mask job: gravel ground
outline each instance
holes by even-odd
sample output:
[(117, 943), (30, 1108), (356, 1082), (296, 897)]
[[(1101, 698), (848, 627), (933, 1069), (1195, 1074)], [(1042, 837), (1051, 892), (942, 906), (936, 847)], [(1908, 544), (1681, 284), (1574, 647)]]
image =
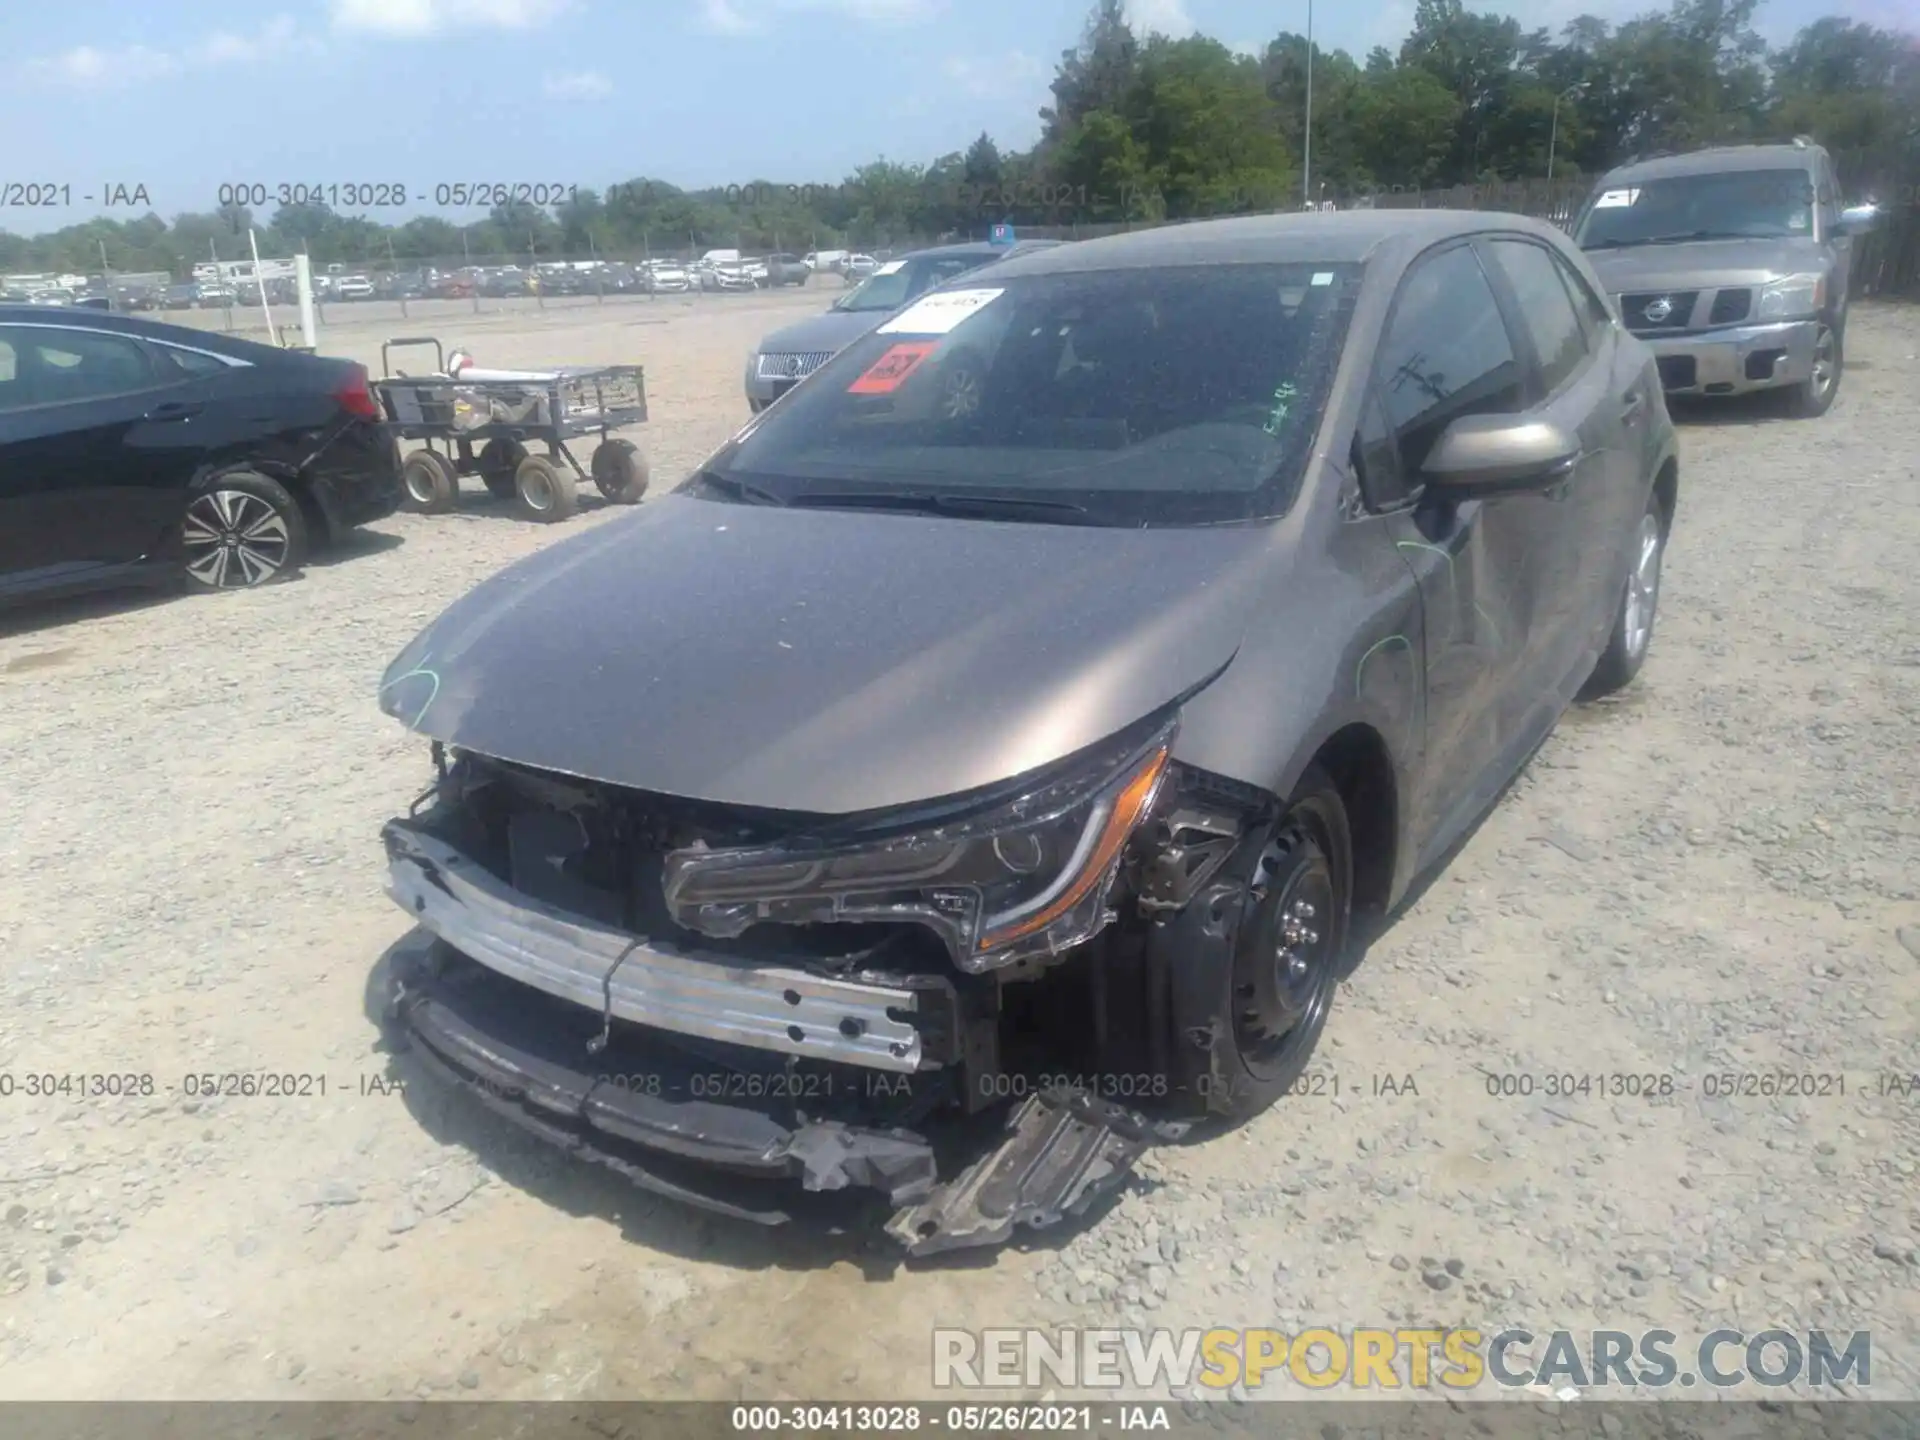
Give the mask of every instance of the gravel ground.
[[(1373, 951), (1343, 995), (1310, 1088), (1240, 1131), (1160, 1152), (1099, 1222), (1025, 1247), (912, 1270), (860, 1237), (744, 1233), (556, 1161), (465, 1104), (397, 1080), (363, 1011), (369, 972), (408, 926), (382, 894), (377, 826), (424, 785), (426, 757), (373, 703), (380, 670), (417, 627), (487, 573), (610, 511), (591, 502), (560, 532), (515, 522), (496, 504), (382, 523), (290, 585), (221, 598), (55, 605), (0, 620), (0, 1074), (14, 1077), (0, 1130), (0, 1392), (15, 1398), (804, 1397), (929, 1394), (929, 1327), (1037, 1324), (1501, 1326), (1872, 1330), (1875, 1397), (1920, 1394), (1920, 1077), (1920, 818), (1920, 586), (1909, 558), (1920, 543), (1920, 313), (1864, 307), (1853, 320), (1846, 392), (1826, 420), (1799, 424), (1748, 404), (1685, 417), (1681, 504), (1654, 653), (1636, 688), (1568, 718), (1490, 819)], [(639, 434), (663, 489), (744, 419), (739, 366), (760, 332), (822, 306), (815, 291), (410, 317), (493, 365), (640, 358), (647, 366), (654, 421)], [(93, 1099), (26, 1096), (29, 1073), (152, 1076), (153, 1094)], [(246, 1071), (306, 1077), (302, 1096), (202, 1098), (186, 1077)], [(1812, 1095), (1709, 1097), (1709, 1075), (1829, 1076)], [(324, 348), (372, 362), (397, 323), (375, 314), (330, 327)], [(1633, 1077), (1653, 1098), (1546, 1093), (1560, 1075)]]

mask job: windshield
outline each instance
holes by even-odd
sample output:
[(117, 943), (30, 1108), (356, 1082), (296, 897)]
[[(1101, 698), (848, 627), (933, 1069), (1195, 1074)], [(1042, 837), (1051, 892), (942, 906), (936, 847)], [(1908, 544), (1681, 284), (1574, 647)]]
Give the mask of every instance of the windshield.
[(1585, 250), (1702, 239), (1811, 237), (1813, 192), (1809, 176), (1799, 168), (1783, 168), (1664, 178), (1606, 190), (1596, 196), (1576, 231), (1575, 239)]
[(1362, 267), (1352, 264), (1186, 266), (995, 279), (990, 272), (937, 291), (842, 351), (736, 437), (691, 484), (789, 504), (880, 503), (891, 495), (951, 514), (1023, 507), (1034, 519), (1121, 525), (1210, 523), (1278, 515), (1292, 502), (1337, 363)]
[(861, 312), (889, 312), (899, 308), (932, 288), (982, 265), (993, 256), (947, 256), (943, 257), (910, 257), (886, 262), (834, 307), (839, 310)]

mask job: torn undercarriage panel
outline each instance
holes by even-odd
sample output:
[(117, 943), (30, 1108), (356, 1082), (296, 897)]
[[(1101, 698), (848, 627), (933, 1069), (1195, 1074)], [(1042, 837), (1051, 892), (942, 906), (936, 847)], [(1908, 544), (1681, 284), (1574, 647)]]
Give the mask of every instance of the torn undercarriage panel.
[[(946, 1185), (939, 1184), (936, 1143), (912, 1129), (806, 1117), (793, 1101), (801, 1095), (831, 1096), (837, 1082), (785, 1072), (756, 1084), (737, 1084), (700, 1068), (702, 1059), (624, 1034), (619, 1048), (600, 1060), (615, 1069), (589, 1072), (569, 1057), (583, 1049), (544, 1006), (530, 1007), (498, 978), (441, 944), (396, 957), (388, 1017), (429, 1071), (477, 1095), (495, 1112), (578, 1157), (607, 1166), (645, 1190), (739, 1219), (775, 1226), (797, 1217), (770, 1195), (769, 1180), (798, 1181), (802, 1195), (865, 1189), (898, 1209), (885, 1227), (912, 1256), (1003, 1242), (1018, 1224), (1037, 1228), (1082, 1213), (1122, 1184), (1130, 1167), (1151, 1143), (1178, 1138), (1184, 1126), (1160, 1123), (1084, 1094), (1056, 1091), (1030, 1097), (1016, 1109), (999, 1141)], [(751, 1098), (706, 1099), (712, 1091)]]

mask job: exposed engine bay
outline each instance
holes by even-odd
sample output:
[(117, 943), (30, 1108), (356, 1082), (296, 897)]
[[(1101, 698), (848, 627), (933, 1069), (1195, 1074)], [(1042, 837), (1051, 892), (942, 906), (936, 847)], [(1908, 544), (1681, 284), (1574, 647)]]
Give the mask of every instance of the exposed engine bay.
[(761, 1223), (778, 1223), (838, 1192), (864, 1191), (893, 1210), (885, 1228), (913, 1255), (1009, 1239), (1016, 1227), (1052, 1224), (1115, 1191), (1138, 1156), (1218, 1106), (1211, 1037), (1225, 1021), (1232, 948), (1254, 896), (1250, 864), (1275, 808), (1268, 794), (1172, 762), (1172, 723), (1145, 722), (1089, 754), (996, 792), (853, 819), (763, 812), (634, 791), (434, 746), (438, 779), (408, 815), (386, 826), (390, 892), (431, 937), (396, 964), (391, 1015), (421, 1060), (526, 1128), (653, 1191)]

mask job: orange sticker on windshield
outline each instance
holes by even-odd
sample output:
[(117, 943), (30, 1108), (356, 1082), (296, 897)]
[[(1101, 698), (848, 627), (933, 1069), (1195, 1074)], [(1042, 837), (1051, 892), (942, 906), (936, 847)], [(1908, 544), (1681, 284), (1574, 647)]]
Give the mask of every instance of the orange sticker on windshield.
[(921, 341), (895, 344), (848, 387), (848, 394), (873, 395), (890, 393), (899, 387), (938, 346), (939, 341)]

